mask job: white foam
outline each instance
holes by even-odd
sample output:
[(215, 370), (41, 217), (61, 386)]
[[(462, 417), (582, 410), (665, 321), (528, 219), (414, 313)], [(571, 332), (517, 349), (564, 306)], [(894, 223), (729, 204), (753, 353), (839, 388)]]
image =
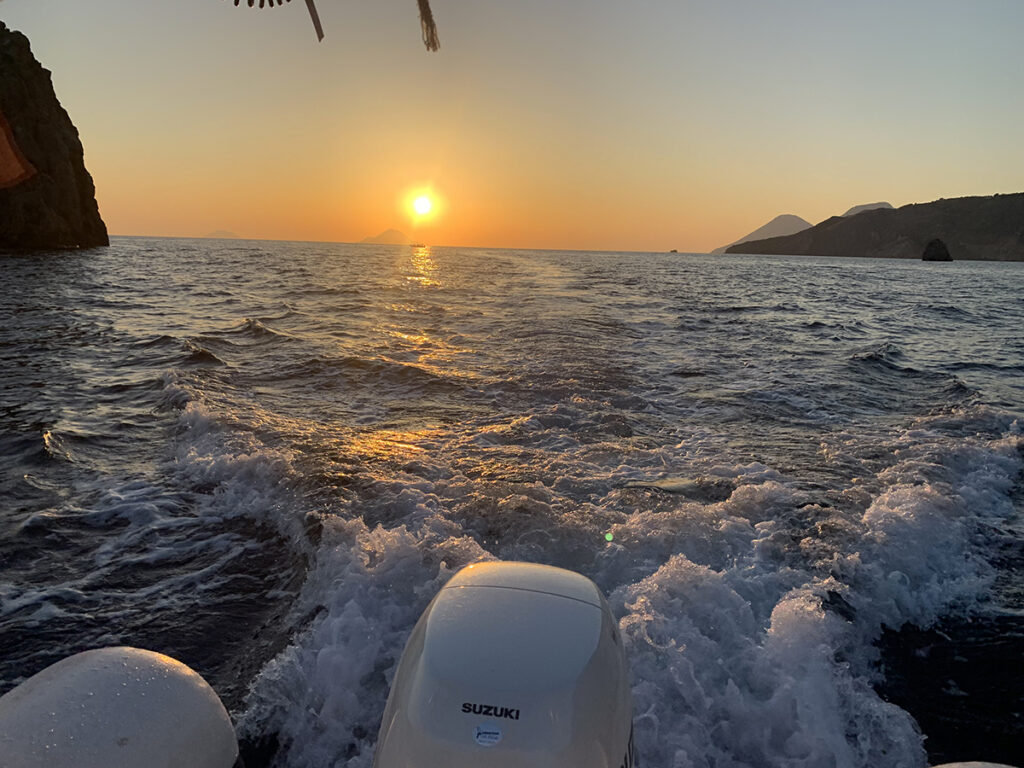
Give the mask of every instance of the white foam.
[(449, 521), (423, 508), (416, 524), (386, 530), (379, 526), (371, 531), (359, 520), (326, 519), (321, 546), (301, 599), (306, 610), (319, 612), (319, 618), (259, 675), (238, 728), (242, 737), (255, 738), (264, 733), (276, 733), (281, 740), (283, 765), (317, 767), (336, 763), (340, 756), (354, 755), (348, 766), (369, 766), (376, 732), (393, 671), (412, 626), (432, 597), (456, 569), (489, 556)]
[(640, 583), (616, 590), (612, 603), (626, 614), (621, 622), (635, 680), (636, 738), (643, 764), (704, 766), (727, 765), (921, 765), (924, 753), (910, 716), (893, 706), (884, 704), (866, 684), (853, 678), (833, 656), (840, 620), (825, 613), (816, 594), (806, 589), (791, 590), (775, 606), (767, 629), (757, 618), (750, 602), (730, 586), (726, 576), (677, 555)]
[[(173, 440), (161, 465), (130, 476), (86, 475), (70, 500), (58, 508), (33, 513), (20, 524), (31, 536), (52, 532), (59, 537), (84, 527), (95, 536), (83, 538), (89, 549), (75, 556), (57, 584), (0, 583), (0, 615), (21, 631), (59, 627), (70, 615), (102, 613), (109, 618), (110, 633), (87, 635), (89, 645), (124, 641), (121, 632), (138, 621), (134, 615), (142, 604), (152, 615), (171, 614), (197, 604), (205, 593), (229, 598), (234, 588), (228, 583), (239, 570), (237, 561), (250, 555), (254, 546), (266, 546), (266, 534), (253, 534), (259, 525), (274, 531), (289, 544), (297, 562), (310, 551), (305, 525), (308, 506), (294, 487), (298, 476), (289, 453), (263, 446), (257, 437), (230, 424), (231, 413), (194, 399), (186, 376), (164, 376), (165, 391), (181, 410), (177, 416)], [(117, 608), (122, 606), (128, 621), (118, 622)], [(84, 638), (72, 637), (72, 648), (78, 649)], [(283, 562), (282, 571), (295, 565)], [(41, 655), (55, 653), (49, 647)]]
[[(457, 567), (490, 555), (476, 526), (501, 530), (500, 555), (581, 568), (609, 592), (628, 646), (633, 675), (639, 763), (658, 766), (924, 766), (922, 738), (908, 713), (880, 699), (874, 690), (876, 652), (872, 645), (884, 626), (931, 622), (950, 609), (966, 609), (984, 599), (993, 574), (984, 559), (981, 523), (1013, 513), (1008, 494), (1021, 470), (1021, 440), (1006, 421), (1002, 439), (958, 433), (995, 416), (973, 409), (923, 420), (891, 435), (884, 445), (850, 437), (823, 446), (824, 460), (853, 465), (869, 454), (878, 469), (832, 495), (844, 503), (826, 506), (782, 473), (761, 464), (723, 462), (721, 452), (702, 453), (685, 441), (674, 448), (622, 449), (616, 456), (558, 434), (574, 426), (540, 418), (511, 420), (437, 450), (499, 468), (511, 452), (531, 446), (537, 483), (517, 483), (501, 498), (501, 482), (471, 479), (444, 466), (444, 455), (417, 455), (426, 472), (386, 480), (376, 504), (394, 507), (393, 527), (368, 529), (362, 521), (325, 516), (324, 535), (302, 597), (302, 611), (318, 616), (258, 677), (240, 724), (243, 737), (276, 732), (284, 745), (279, 765), (300, 768), (328, 765), (368, 766), (390, 678), (409, 631), (427, 602)], [(624, 487), (628, 482), (665, 478), (680, 485), (677, 493)], [(710, 479), (733, 492), (725, 500), (708, 502), (693, 498)], [(607, 529), (614, 542), (599, 545)]]
[[(646, 579), (615, 591), (637, 681), (637, 744), (645, 763), (657, 765), (923, 765), (921, 738), (908, 714), (884, 702), (872, 690), (874, 651), (871, 644), (885, 624), (896, 628), (907, 620), (926, 625), (957, 605), (967, 607), (986, 598), (992, 574), (977, 540), (979, 520), (1013, 514), (1008, 493), (1021, 470), (1020, 439), (948, 438), (925, 421), (895, 440), (896, 461), (874, 478), (880, 489), (862, 514), (836, 512), (828, 522), (838, 536), (818, 559), (822, 527), (801, 543), (798, 530), (786, 529), (787, 507), (801, 498), (773, 480), (739, 487), (728, 501), (711, 507), (719, 515), (721, 535), (714, 544), (735, 554), (733, 564), (714, 570), (677, 554)], [(710, 526), (695, 527), (699, 512), (683, 505), (686, 524), (663, 520), (652, 526), (649, 513), (634, 514), (625, 527), (651, 531), (662, 547), (666, 532), (688, 526), (691, 536), (711, 538)], [(799, 569), (793, 556), (774, 559), (773, 536), (781, 532), (810, 556)], [(737, 517), (756, 524), (745, 537)], [(830, 599), (842, 600), (842, 610), (827, 610)], [(688, 550), (707, 558), (692, 542)]]

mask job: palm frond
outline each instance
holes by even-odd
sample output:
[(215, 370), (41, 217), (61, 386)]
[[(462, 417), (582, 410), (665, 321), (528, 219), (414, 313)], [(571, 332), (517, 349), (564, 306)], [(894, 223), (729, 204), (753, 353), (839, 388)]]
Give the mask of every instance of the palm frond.
[(440, 44), (438, 33), (431, 9), (429, 4), (429, 0), (418, 0), (422, 33), (422, 39), (428, 51), (438, 51)]
[[(422, 37), (425, 47), (430, 51), (438, 51), (440, 44), (438, 32), (428, 0), (417, 0), (421, 25)], [(324, 34), (320, 19), (313, 0), (305, 0), (312, 21), (319, 41), (323, 39)], [(279, 6), (292, 0), (258, 0), (258, 8)], [(247, 6), (252, 7), (256, 6), (257, 0), (247, 0)], [(234, 0), (234, 5), (239, 7), (241, 0)]]

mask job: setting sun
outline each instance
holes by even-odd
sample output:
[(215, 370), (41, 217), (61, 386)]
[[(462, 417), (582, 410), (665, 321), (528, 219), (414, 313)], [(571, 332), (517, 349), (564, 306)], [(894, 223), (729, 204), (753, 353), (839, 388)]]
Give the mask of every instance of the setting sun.
[(412, 206), (416, 214), (420, 216), (424, 216), (430, 213), (433, 207), (431, 199), (425, 195), (421, 195), (414, 200)]
[(432, 184), (427, 183), (407, 188), (401, 198), (400, 209), (409, 219), (410, 224), (414, 227), (426, 226), (435, 224), (440, 216), (446, 212), (447, 208), (445, 199)]

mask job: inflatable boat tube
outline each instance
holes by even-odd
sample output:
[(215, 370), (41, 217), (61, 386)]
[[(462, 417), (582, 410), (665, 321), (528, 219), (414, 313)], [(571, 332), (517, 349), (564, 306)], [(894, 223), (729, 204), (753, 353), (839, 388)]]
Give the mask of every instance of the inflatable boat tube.
[(199, 674), (169, 656), (134, 648), (116, 647), (81, 652), (50, 666), (0, 697), (0, 764), (8, 768), (232, 768), (239, 751), (232, 723), (219, 698)]

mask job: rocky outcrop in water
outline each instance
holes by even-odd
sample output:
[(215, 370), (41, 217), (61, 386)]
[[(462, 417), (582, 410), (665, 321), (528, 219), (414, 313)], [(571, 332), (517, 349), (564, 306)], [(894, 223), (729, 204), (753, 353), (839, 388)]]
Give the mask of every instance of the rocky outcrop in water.
[(91, 247), (109, 244), (106, 227), (99, 213), (93, 180), (85, 168), (83, 148), (76, 128), (56, 97), (49, 72), (35, 60), (26, 37), (0, 23), (0, 249), (49, 249)]
[(930, 241), (937, 238), (942, 240), (958, 260), (983, 260), (1024, 261), (1024, 192), (1004, 195), (942, 199), (931, 203), (907, 205), (897, 209), (878, 209), (865, 211), (849, 217), (833, 217), (811, 228), (792, 235), (742, 243), (729, 248), (727, 253), (908, 258), (919, 259)]
[(926, 246), (922, 258), (923, 261), (938, 261), (946, 262), (953, 261), (952, 257), (945, 243), (939, 239), (932, 239)]

